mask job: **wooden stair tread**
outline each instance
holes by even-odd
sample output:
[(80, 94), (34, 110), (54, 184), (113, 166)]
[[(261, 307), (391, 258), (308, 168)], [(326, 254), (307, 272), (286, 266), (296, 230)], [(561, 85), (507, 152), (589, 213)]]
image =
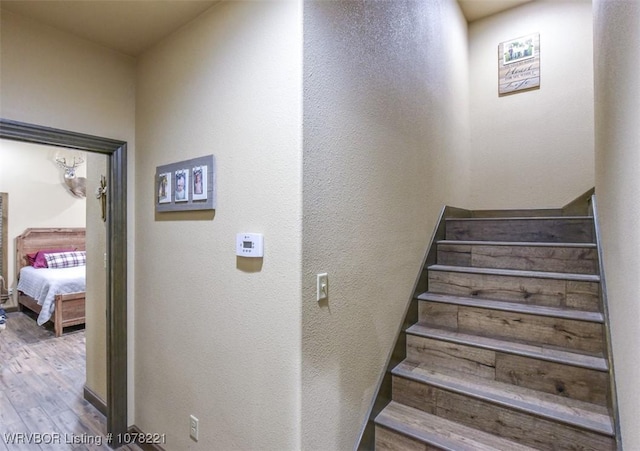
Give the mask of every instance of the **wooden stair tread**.
[(596, 243), (572, 243), (550, 242), (533, 242), (511, 241), (495, 241), (461, 240), (439, 240), (436, 244), (451, 245), (467, 245), (490, 246), (508, 246), (531, 247), (560, 247), (583, 248), (597, 248)]
[(613, 436), (614, 432), (611, 419), (605, 407), (509, 384), (502, 382), (471, 377), (467, 375), (461, 377), (428, 368), (426, 364), (419, 364), (405, 361), (399, 364), (392, 370), (392, 374), (463, 395), (471, 397), (547, 419), (605, 435)]
[(562, 209), (558, 208), (539, 208), (537, 209), (494, 209), (472, 210), (470, 213), (472, 218), (479, 218), (512, 217), (560, 217), (564, 214)]
[(493, 221), (505, 221), (524, 220), (528, 221), (535, 220), (553, 220), (557, 221), (559, 220), (563, 221), (568, 220), (593, 220), (593, 216), (512, 216), (514, 217), (507, 216), (502, 217), (479, 217), (457, 218), (445, 218), (446, 221), (464, 221), (475, 222), (484, 221), (488, 222)]
[(457, 451), (487, 451), (491, 450), (520, 451), (529, 451), (534, 449), (460, 424), (428, 413), (421, 410), (391, 401), (374, 420), (376, 424), (425, 443), (432, 445), (444, 450)]
[(585, 282), (599, 282), (601, 278), (597, 275), (566, 273), (536, 271), (518, 270), (471, 267), (455, 266), (439, 265), (435, 264), (428, 267), (428, 271), (441, 271), (474, 274), (500, 276), (523, 277), (574, 281)]
[(511, 312), (535, 315), (567, 319), (589, 322), (604, 323), (604, 318), (602, 313), (536, 305), (532, 304), (527, 304), (473, 297), (469, 297), (426, 292), (417, 296), (417, 299), (427, 301), (481, 308)]
[(608, 371), (608, 363), (604, 358), (534, 345), (468, 334), (432, 327), (428, 327), (418, 323), (413, 325), (406, 329), (407, 333), (418, 336), (428, 338), (477, 347), (485, 349), (524, 356), (542, 360), (600, 371)]

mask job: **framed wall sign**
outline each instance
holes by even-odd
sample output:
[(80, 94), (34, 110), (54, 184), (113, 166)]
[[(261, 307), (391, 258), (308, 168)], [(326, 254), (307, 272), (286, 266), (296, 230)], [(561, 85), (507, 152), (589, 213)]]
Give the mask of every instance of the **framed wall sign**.
[(157, 167), (155, 177), (155, 204), (157, 212), (166, 212), (196, 210), (211, 210), (216, 208), (215, 157), (211, 155), (173, 163)]
[(511, 94), (522, 91), (540, 88), (540, 38), (539, 33), (535, 33), (500, 43), (498, 49), (499, 96)]

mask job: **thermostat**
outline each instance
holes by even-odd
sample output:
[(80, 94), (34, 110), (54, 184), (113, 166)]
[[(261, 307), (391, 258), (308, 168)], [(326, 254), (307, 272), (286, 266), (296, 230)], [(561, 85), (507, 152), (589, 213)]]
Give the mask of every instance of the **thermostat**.
[(256, 233), (238, 233), (236, 240), (236, 255), (243, 257), (263, 257), (263, 235)]

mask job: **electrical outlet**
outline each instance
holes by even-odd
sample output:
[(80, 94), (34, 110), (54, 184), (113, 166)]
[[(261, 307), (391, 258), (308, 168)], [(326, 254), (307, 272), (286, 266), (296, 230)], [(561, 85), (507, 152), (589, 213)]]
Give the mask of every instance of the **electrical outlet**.
[(197, 442), (198, 441), (199, 429), (199, 421), (195, 416), (191, 415), (190, 416), (190, 436), (193, 440)]

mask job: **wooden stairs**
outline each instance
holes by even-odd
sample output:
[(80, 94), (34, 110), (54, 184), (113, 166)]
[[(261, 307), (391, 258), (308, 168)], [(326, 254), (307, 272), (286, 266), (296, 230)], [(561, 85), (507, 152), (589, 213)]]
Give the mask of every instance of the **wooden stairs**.
[(440, 239), (434, 239), (435, 262), (426, 258), (424, 273), (428, 289), (416, 294), (417, 320), (402, 331), (403, 359), (390, 368), (391, 400), (375, 417), (375, 450), (489, 450), (617, 450), (614, 399), (600, 286), (599, 262), (592, 215), (565, 216), (563, 210), (464, 212), (441, 220)]

